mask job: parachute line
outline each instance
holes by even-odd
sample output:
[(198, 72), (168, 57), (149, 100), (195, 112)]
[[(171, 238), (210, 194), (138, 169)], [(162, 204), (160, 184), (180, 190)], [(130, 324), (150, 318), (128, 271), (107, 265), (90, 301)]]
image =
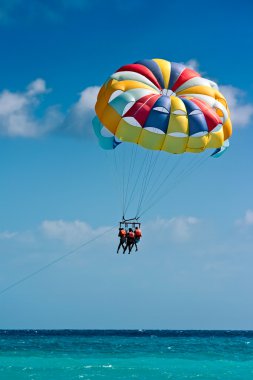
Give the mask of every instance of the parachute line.
[(144, 170), (142, 174), (142, 178), (140, 190), (139, 195), (139, 199), (137, 208), (136, 215), (137, 216), (143, 194), (148, 175), (149, 169), (151, 165), (152, 156), (152, 152), (148, 151), (148, 157)]
[[(126, 199), (128, 196), (128, 192), (130, 184), (133, 174), (134, 169), (134, 165), (136, 157), (138, 146), (139, 145), (132, 144), (131, 158), (130, 161), (128, 177), (126, 189)], [(126, 212), (126, 210), (127, 205), (126, 203), (124, 210), (124, 216)]]
[(41, 267), (25, 276), (19, 280), (16, 281), (12, 283), (8, 286), (0, 290), (0, 296), (7, 292), (15, 287), (16, 287), (26, 281), (40, 273), (48, 269), (59, 262), (72, 255), (82, 248), (101, 238), (103, 236), (111, 231), (117, 227), (117, 225), (115, 225), (102, 233), (91, 239), (83, 243), (77, 247), (69, 251), (63, 255), (54, 260), (53, 260)]
[(142, 193), (140, 194), (140, 198), (136, 214), (138, 216), (142, 208), (143, 200), (144, 200), (151, 181), (153, 177), (153, 173), (156, 166), (157, 162), (159, 156), (158, 155), (153, 159), (154, 152), (152, 152), (150, 161), (150, 165), (145, 176), (145, 184)]
[(121, 203), (122, 215), (124, 214), (124, 210), (123, 195), (123, 191), (121, 191), (122, 183), (122, 176), (119, 176), (118, 174), (119, 172), (118, 167), (117, 156), (115, 150), (113, 150), (113, 159), (114, 167), (115, 181), (119, 190), (119, 194), (122, 194), (121, 199)]
[[(138, 174), (134, 173), (136, 174), (133, 173), (132, 177), (136, 178), (136, 179), (133, 186), (131, 193), (126, 206), (126, 207), (125, 211), (126, 213), (130, 206), (132, 201), (134, 198), (135, 193), (138, 187), (138, 183), (141, 181), (143, 170), (145, 166), (146, 161), (148, 156), (149, 151), (147, 150), (145, 153), (143, 160), (139, 168), (139, 171), (137, 168), (137, 172)], [(137, 179), (136, 177), (137, 175)]]
[[(204, 164), (209, 157), (209, 155), (205, 157), (201, 157), (190, 169), (188, 167), (184, 172), (184, 170), (179, 174), (175, 178), (173, 183), (171, 184), (170, 185), (169, 189), (165, 190), (160, 196), (156, 197), (153, 201), (139, 216), (140, 217), (141, 217), (145, 214), (165, 197), (169, 193), (179, 184), (183, 181), (190, 177), (189, 176), (189, 175), (198, 168), (204, 165)], [(184, 175), (181, 174), (184, 173)]]
[(148, 203), (152, 200), (155, 195), (159, 194), (160, 191), (167, 181), (167, 180), (171, 179), (171, 177), (173, 173), (182, 160), (182, 155), (179, 155), (176, 160), (176, 161), (170, 168), (169, 172), (166, 174), (165, 175), (157, 185), (157, 182), (154, 182), (154, 185), (149, 193), (146, 203)]

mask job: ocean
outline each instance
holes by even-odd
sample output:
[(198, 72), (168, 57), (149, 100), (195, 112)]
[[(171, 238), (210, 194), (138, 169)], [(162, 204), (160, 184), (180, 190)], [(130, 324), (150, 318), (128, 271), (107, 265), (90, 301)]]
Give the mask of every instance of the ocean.
[(7, 380), (60, 380), (80, 379), (91, 380), (138, 379), (142, 380), (157, 379), (184, 380), (188, 379), (205, 380), (236, 380), (253, 380), (253, 331), (180, 331), (158, 330), (0, 330), (0, 380)]

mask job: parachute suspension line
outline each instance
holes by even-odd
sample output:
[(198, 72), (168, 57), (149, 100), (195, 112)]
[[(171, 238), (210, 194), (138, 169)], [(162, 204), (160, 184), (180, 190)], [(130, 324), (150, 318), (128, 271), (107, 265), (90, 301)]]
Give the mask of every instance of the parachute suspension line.
[(147, 159), (145, 163), (145, 167), (144, 167), (142, 172), (141, 173), (141, 178), (139, 190), (138, 192), (139, 200), (137, 200), (136, 211), (136, 218), (138, 215), (138, 210), (141, 198), (143, 191), (144, 186), (147, 175), (147, 169), (149, 165), (150, 159), (150, 152), (148, 149), (147, 155)]
[(180, 181), (181, 178), (186, 178), (199, 167), (203, 165), (209, 157), (209, 155), (204, 157), (203, 158), (203, 154), (201, 154), (198, 156), (194, 155), (194, 156), (189, 165), (185, 166), (181, 172), (176, 176), (175, 181), (176, 182)]
[[(161, 169), (158, 173), (158, 174), (154, 179), (153, 183), (148, 192), (146, 196), (146, 198), (150, 198), (150, 197), (152, 194), (155, 187), (158, 184), (164, 173), (164, 172), (168, 165), (168, 160), (171, 160), (172, 155), (169, 155), (167, 160), (167, 156), (166, 159), (164, 161), (163, 165)], [(159, 151), (159, 156), (161, 162), (161, 151)]]
[(137, 204), (136, 215), (137, 218), (138, 216), (138, 214), (140, 205), (145, 187), (147, 180), (148, 175), (152, 161), (153, 151), (148, 150), (148, 156), (144, 170), (142, 174), (142, 179), (139, 194), (139, 200)]
[[(132, 144), (131, 155), (129, 167), (127, 179), (126, 190), (126, 197), (125, 195), (126, 202), (128, 201), (129, 197), (128, 195), (130, 183), (133, 177), (134, 165), (136, 157), (138, 145), (134, 144)], [(124, 208), (123, 215), (124, 217), (126, 213), (126, 205), (127, 207), (126, 203)]]
[(42, 266), (36, 270), (28, 274), (19, 280), (15, 281), (8, 286), (0, 290), (0, 295), (1, 295), (14, 288), (33, 277), (42, 272), (48, 269), (59, 262), (72, 255), (82, 248), (101, 238), (103, 236), (111, 231), (117, 227), (117, 225), (115, 225), (93, 238), (81, 244), (77, 247), (69, 251), (63, 255), (54, 260), (51, 261), (43, 266)]
[[(149, 153), (148, 149), (145, 153), (144, 158), (138, 171), (137, 170), (137, 175), (134, 175), (134, 177), (138, 179), (136, 179), (131, 192), (128, 202), (126, 206), (126, 208), (125, 212), (127, 212), (128, 209), (131, 204), (132, 201), (139, 182), (140, 181), (142, 176), (141, 175), (143, 171), (144, 166), (148, 156), (148, 151)], [(138, 144), (137, 147), (138, 149)]]
[[(109, 160), (112, 162), (114, 178), (114, 182), (116, 186), (117, 190), (117, 193), (120, 194), (120, 184), (118, 174), (116, 158), (114, 150), (112, 153), (113, 157), (113, 160)], [(121, 208), (123, 213), (123, 204), (121, 200), (120, 204), (121, 202)]]
[(122, 215), (124, 215), (124, 205), (123, 192), (123, 188), (122, 179), (119, 170), (117, 159), (117, 155), (114, 148), (113, 153), (113, 158), (114, 166), (116, 181), (118, 189), (118, 194), (121, 194), (121, 203)]
[[(182, 175), (188, 170), (184, 168), (183, 168), (180, 173), (176, 173), (175, 171), (178, 166), (182, 163), (183, 155), (179, 155), (176, 162), (175, 163), (172, 167), (167, 176), (161, 181), (159, 185), (150, 197), (148, 201), (152, 201), (153, 198), (155, 193), (157, 193), (157, 196), (153, 201), (150, 206), (143, 212), (145, 212), (151, 208), (160, 201), (160, 199), (164, 198), (170, 191), (174, 189), (174, 187), (180, 183), (186, 176)], [(160, 190), (164, 188), (164, 184), (166, 184), (166, 186), (165, 191), (161, 194)], [(172, 177), (172, 175), (174, 172), (176, 176)], [(191, 162), (191, 164), (194, 159), (194, 156)], [(167, 187), (169, 184), (169, 188)]]
[(193, 172), (197, 169), (203, 166), (208, 159), (209, 157), (209, 153), (208, 155), (203, 157), (203, 154), (200, 154), (200, 157), (197, 157), (197, 159), (189, 169), (184, 173), (184, 177), (187, 177), (193, 173), (191, 172)]
[[(143, 190), (139, 205), (137, 210), (137, 214), (136, 215), (138, 216), (141, 210), (149, 188), (150, 183), (153, 178), (153, 174), (156, 167), (159, 156), (160, 155), (156, 152), (153, 152), (152, 150), (152, 158), (151, 156), (152, 165), (150, 165), (148, 172), (146, 176), (146, 181), (145, 186)], [(156, 154), (156, 156), (153, 160), (153, 155)]]
[(156, 183), (155, 182), (155, 187), (153, 187), (152, 192), (150, 192), (148, 200), (147, 198), (147, 203), (150, 203), (155, 195), (158, 196), (155, 198), (159, 198), (159, 193), (163, 186), (167, 181), (171, 179), (172, 174), (173, 174), (180, 163), (182, 159), (182, 155), (178, 155), (175, 162), (171, 167), (169, 171), (161, 180), (158, 184)]
[[(122, 173), (119, 174), (122, 176), (123, 190), (123, 216), (124, 218), (124, 214), (126, 199), (125, 188), (125, 184), (126, 168), (126, 157), (125, 148), (123, 145), (122, 154)], [(119, 169), (120, 171), (120, 168)]]
[[(192, 165), (192, 163), (194, 164), (195, 159), (196, 161), (196, 155), (194, 155), (191, 160), (189, 164), (186, 166), (184, 165), (180, 172), (175, 172), (175, 174), (174, 178), (169, 178), (172, 180), (170, 184), (171, 185), (173, 185), (174, 182), (178, 181), (181, 177)], [(175, 165), (180, 167), (180, 164), (183, 162), (183, 158), (186, 156), (180, 155), (180, 160), (178, 160), (178, 163), (179, 165)], [(177, 168), (173, 168), (175, 169)], [(174, 171), (176, 170), (172, 170)]]
[[(180, 155), (180, 161), (178, 166), (178, 170), (173, 172), (175, 172), (175, 174), (173, 177), (167, 178), (172, 181), (169, 182), (171, 187), (172, 186), (173, 186), (175, 182), (177, 182), (187, 171), (192, 165), (196, 159), (196, 157), (191, 157), (191, 159), (189, 163), (188, 162), (186, 167), (186, 165), (183, 165), (182, 169), (180, 166), (181, 163), (185, 164), (185, 157), (182, 155)], [(167, 182), (166, 180), (165, 182)]]
[(200, 161), (199, 159), (196, 166), (192, 166), (191, 170), (189, 170), (187, 174), (183, 176), (178, 176), (170, 188), (165, 191), (164, 192), (160, 197), (155, 199), (150, 205), (150, 206), (145, 209), (140, 215), (140, 217), (142, 216), (158, 203), (162, 199), (170, 192), (180, 183), (187, 178), (189, 178), (189, 175), (197, 168), (203, 166), (203, 165), (209, 157), (209, 155), (201, 159)]
[[(152, 184), (153, 185), (149, 186), (150, 180), (149, 182), (147, 188), (148, 191), (146, 191), (145, 198), (145, 200), (143, 200), (143, 208), (144, 206), (144, 205), (149, 203), (152, 198), (157, 191), (157, 189), (154, 191), (154, 188), (157, 187), (157, 183), (159, 182), (162, 175), (164, 171), (167, 166), (168, 162), (166, 161), (168, 160), (166, 156), (166, 160), (164, 162), (162, 169), (158, 172), (158, 176), (153, 176), (152, 180)], [(161, 151), (158, 151), (157, 154), (155, 165), (152, 170), (153, 172), (154, 170), (156, 165), (159, 157), (160, 161), (161, 161)], [(158, 190), (160, 189), (160, 185), (158, 185)], [(152, 174), (151, 172), (150, 181), (151, 180)], [(154, 192), (154, 194), (152, 196), (153, 190)]]
[[(116, 149), (111, 150), (113, 151), (104, 150), (106, 159), (108, 160), (108, 165), (112, 166), (112, 173), (114, 181), (114, 185), (116, 186), (117, 190), (117, 194), (119, 194), (119, 198), (118, 195), (116, 198), (121, 209), (122, 214), (122, 216), (124, 212), (123, 203), (123, 185), (122, 180), (119, 169), (118, 156), (118, 152), (116, 155)], [(108, 157), (112, 155), (114, 159), (111, 159), (111, 157)]]

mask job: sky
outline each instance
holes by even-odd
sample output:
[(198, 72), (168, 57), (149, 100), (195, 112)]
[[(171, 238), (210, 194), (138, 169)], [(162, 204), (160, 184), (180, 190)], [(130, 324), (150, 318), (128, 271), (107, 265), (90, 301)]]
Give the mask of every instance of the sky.
[[(71, 255), (26, 281), (0, 295), (0, 329), (35, 328), (122, 329), (253, 329), (253, 308), (251, 291), (253, 284), (253, 182), (252, 171), (253, 107), (252, 50), (253, 27), (252, 20), (253, 6), (250, 1), (242, 0), (239, 5), (224, 1), (215, 6), (201, 1), (161, 1), (156, 5), (152, 2), (139, 0), (133, 1), (67, 0), (41, 1), (1, 0), (0, 5), (0, 174), (0, 291), (15, 282), (91, 240), (96, 239)], [(174, 187), (142, 217), (143, 237), (138, 253), (130, 255), (115, 255), (118, 242), (117, 229), (111, 230), (121, 218), (121, 196), (112, 156), (100, 149), (92, 131), (92, 121), (98, 90), (108, 76), (124, 64), (155, 57), (183, 63), (197, 70), (204, 76), (217, 82), (229, 105), (233, 124), (233, 135), (230, 141), (230, 149), (219, 159), (208, 159)]]

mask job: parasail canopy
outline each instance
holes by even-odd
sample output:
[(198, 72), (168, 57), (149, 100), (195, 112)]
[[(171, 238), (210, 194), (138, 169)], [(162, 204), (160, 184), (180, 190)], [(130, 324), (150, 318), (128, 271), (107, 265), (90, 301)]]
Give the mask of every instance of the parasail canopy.
[(122, 189), (122, 213), (123, 219), (131, 206), (136, 219), (164, 197), (181, 179), (192, 174), (193, 169), (199, 168), (207, 156), (218, 158), (228, 149), (232, 128), (229, 109), (225, 98), (220, 92), (216, 83), (203, 77), (198, 73), (180, 63), (171, 62), (161, 59), (147, 59), (123, 66), (110, 76), (101, 88), (99, 92), (95, 108), (97, 116), (93, 119), (93, 128), (102, 148), (118, 152), (114, 155), (116, 178), (121, 179)]
[(123, 66), (110, 76), (100, 90), (95, 108), (97, 117), (94, 121), (94, 129), (102, 147), (106, 149), (114, 149), (120, 142), (128, 142), (137, 144), (147, 149), (165, 151), (169, 153), (179, 154), (187, 152), (194, 153), (200, 153), (207, 149), (224, 150), (232, 131), (229, 109), (225, 98), (219, 91), (216, 83), (200, 76), (200, 74), (180, 63), (176, 63), (161, 59), (147, 59)]

